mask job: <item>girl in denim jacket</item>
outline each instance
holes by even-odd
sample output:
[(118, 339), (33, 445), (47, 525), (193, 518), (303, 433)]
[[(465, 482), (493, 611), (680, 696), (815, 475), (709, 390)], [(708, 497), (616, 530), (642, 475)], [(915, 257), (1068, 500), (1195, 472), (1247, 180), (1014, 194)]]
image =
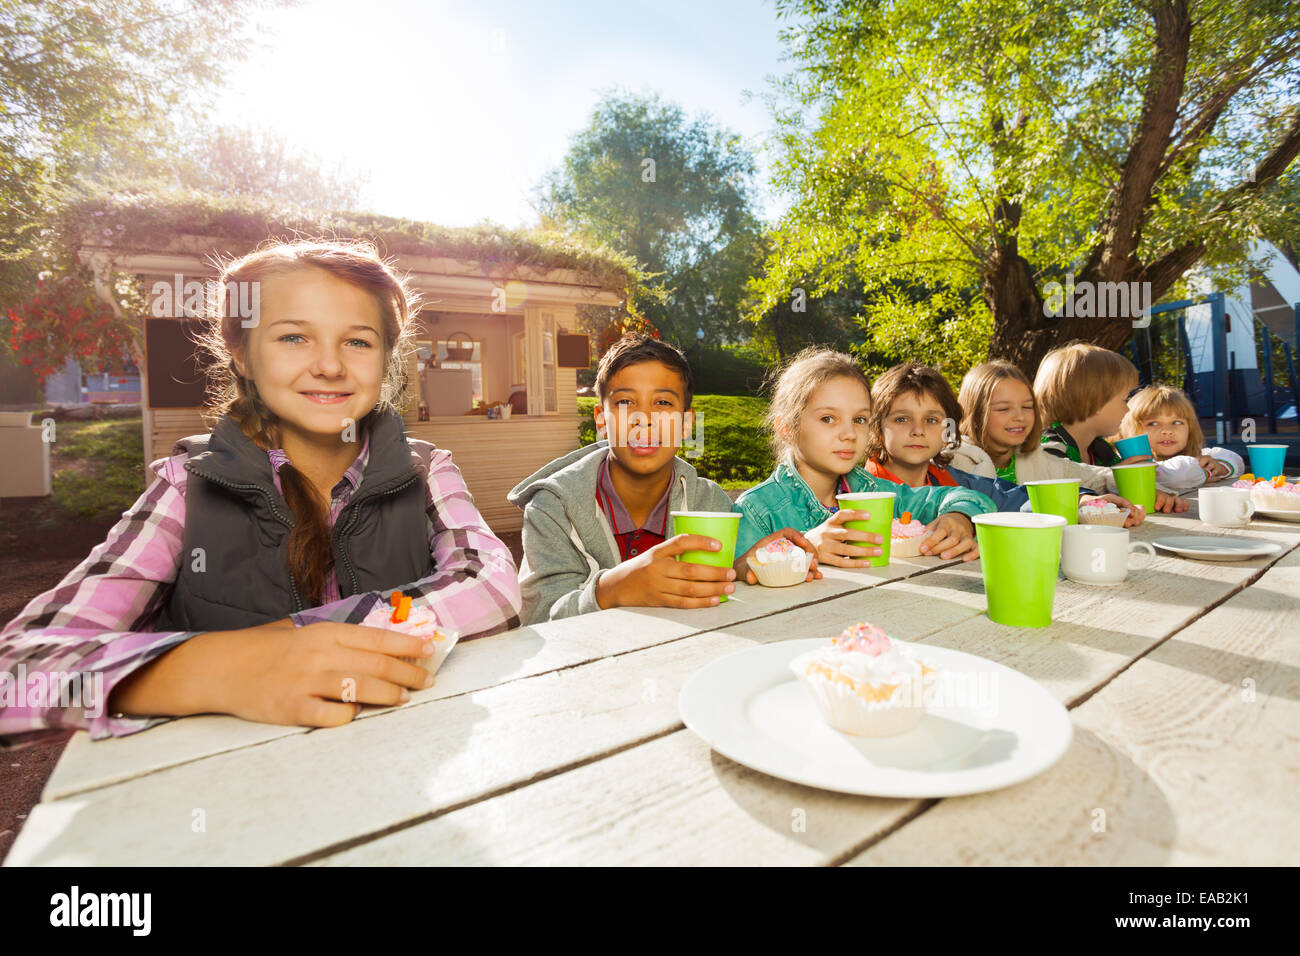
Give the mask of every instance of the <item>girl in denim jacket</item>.
[(847, 543), (865, 539), (882, 546), (882, 537), (848, 529), (844, 522), (865, 519), (866, 512), (838, 510), (836, 494), (877, 491), (895, 493), (895, 518), (906, 512), (927, 525), (928, 534), (921, 546), (921, 554), (972, 560), (978, 557), (971, 516), (996, 511), (993, 501), (980, 492), (960, 487), (908, 487), (873, 476), (859, 467), (866, 451), (871, 404), (870, 383), (851, 356), (822, 347), (803, 350), (778, 374), (766, 422), (779, 463), (770, 477), (738, 498), (743, 514), (736, 553), (770, 532), (786, 526), (800, 530), (816, 549), (818, 562), (843, 567), (862, 567), (882, 549)]

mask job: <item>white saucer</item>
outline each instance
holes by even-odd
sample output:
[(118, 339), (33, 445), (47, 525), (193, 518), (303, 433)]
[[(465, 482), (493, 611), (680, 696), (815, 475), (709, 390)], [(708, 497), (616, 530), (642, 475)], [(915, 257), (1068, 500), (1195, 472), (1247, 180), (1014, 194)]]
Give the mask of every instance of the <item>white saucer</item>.
[(1300, 522), (1300, 510), (1265, 509), (1256, 507), (1255, 514), (1265, 516), (1275, 520), (1279, 520), (1289, 522)]
[(681, 690), (679, 706), (685, 725), (725, 757), (772, 776), (825, 790), (887, 797), (930, 798), (985, 792), (1018, 783), (1047, 769), (1063, 755), (1072, 740), (1072, 726), (1066, 708), (1040, 684), (1017, 671), (974, 655), (929, 645), (905, 644), (938, 672), (936, 690), (947, 689), (946, 699), (934, 702), (917, 728), (892, 738), (862, 738), (836, 731), (823, 721), (815, 703), (788, 666), (795, 656), (827, 644), (827, 638), (812, 638), (761, 645), (724, 657), (694, 673)]
[(1283, 549), (1279, 543), (1220, 536), (1178, 536), (1159, 539), (1152, 542), (1155, 548), (1185, 557), (1213, 561), (1234, 561), (1274, 555)]

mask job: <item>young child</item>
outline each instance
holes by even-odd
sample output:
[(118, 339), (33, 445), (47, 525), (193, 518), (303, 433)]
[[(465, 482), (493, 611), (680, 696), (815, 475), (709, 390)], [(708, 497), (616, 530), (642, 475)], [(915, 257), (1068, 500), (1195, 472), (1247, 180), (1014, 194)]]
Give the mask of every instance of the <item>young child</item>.
[[(609, 437), (557, 459), (519, 483), (507, 499), (524, 510), (524, 561), (520, 572), (525, 624), (621, 606), (701, 607), (719, 604), (720, 595), (733, 593), (738, 573), (752, 584), (758, 581), (745, 563), (749, 550), (783, 536), (811, 553), (813, 549), (795, 530), (779, 529), (758, 541), (759, 535), (746, 535), (742, 516), (734, 567), (722, 568), (675, 561), (675, 556), (689, 550), (717, 550), (719, 543), (713, 538), (684, 534), (668, 537), (670, 511), (739, 512), (726, 492), (676, 455), (684, 436), (692, 427), (693, 373), (682, 351), (646, 335), (627, 334), (601, 357), (596, 376), (596, 426)], [(822, 576), (812, 560), (808, 580)]]
[(395, 705), (433, 681), (427, 671), (400, 658), (428, 655), (420, 638), (357, 624), (397, 588), (465, 638), (517, 627), (521, 602), (511, 552), (485, 525), (448, 451), (406, 437), (394, 400), (402, 395), (404, 359), (414, 345), (413, 294), (370, 247), (358, 244), (295, 243), (263, 248), (225, 267), (221, 290), (255, 288), (260, 310), (249, 318), (220, 301), (205, 344), (217, 359), (211, 367), (213, 431), (177, 441), (173, 456), (151, 463), (157, 477), (100, 544), (55, 587), (33, 599), (0, 633), (0, 666), (51, 673), (90, 672), (103, 677), (100, 707), (10, 706), (0, 710), (0, 733), (6, 745), (34, 742), (59, 727), (80, 727), (97, 739), (147, 729), (167, 716), (220, 712), (262, 722), (322, 727), (349, 723), (364, 704)]
[[(1050, 351), (1042, 360), (1035, 377), (1033, 390), (1046, 421), (1052, 423), (1043, 430), (1041, 442), (1048, 453), (1079, 463), (1107, 467), (1121, 463), (1121, 455), (1105, 438), (1116, 433), (1127, 410), (1127, 397), (1139, 384), (1137, 368), (1121, 354), (1086, 343), (1076, 342)], [(1124, 461), (1145, 460), (1141, 455)]]
[(978, 556), (971, 516), (996, 511), (993, 501), (979, 492), (959, 487), (911, 487), (877, 478), (857, 466), (867, 448), (872, 402), (870, 384), (852, 357), (824, 348), (809, 348), (799, 354), (778, 374), (767, 419), (779, 464), (767, 480), (742, 494), (738, 502), (756, 535), (784, 525), (802, 530), (822, 563), (845, 567), (864, 567), (867, 558), (881, 553), (881, 548), (847, 544), (848, 540), (870, 540), (883, 545), (882, 537), (848, 529), (844, 522), (863, 519), (864, 511), (838, 511), (835, 495), (849, 492), (888, 491), (896, 494), (894, 517), (910, 511), (930, 532), (921, 545), (921, 553), (972, 560)]
[[(876, 379), (872, 389), (873, 412), (869, 421), (866, 469), (879, 478), (916, 487), (927, 485), (958, 485), (976, 490), (990, 497), (1000, 511), (1030, 510), (1027, 488), (1001, 478), (987, 478), (949, 467), (956, 441), (949, 441), (948, 435), (956, 435), (963, 411), (944, 375), (932, 368), (913, 362), (895, 366)], [(1130, 511), (1126, 526), (1138, 525), (1145, 517), (1125, 499), (1116, 495), (1097, 496), (1084, 492), (1080, 497), (1080, 505), (1102, 498)]]
[[(1039, 440), (1043, 425), (1038, 403), (1027, 376), (1013, 363), (997, 360), (978, 365), (966, 373), (958, 397), (962, 409), (961, 444), (951, 459), (958, 468), (986, 477), (998, 477), (1021, 484), (1028, 481), (1062, 478), (1078, 478), (1081, 488), (1112, 494), (1117, 492), (1110, 469), (1086, 464), (1049, 454)], [(1189, 505), (1184, 499), (1157, 492), (1157, 511), (1185, 511)], [(1134, 514), (1140, 514), (1141, 506), (1131, 505)]]
[(1153, 385), (1140, 390), (1129, 400), (1127, 412), (1119, 428), (1119, 437), (1124, 438), (1147, 434), (1157, 465), (1158, 483), (1174, 491), (1188, 491), (1210, 482), (1234, 480), (1245, 472), (1243, 459), (1233, 451), (1218, 447), (1204, 447), (1204, 436), (1193, 404), (1181, 390), (1162, 385)]

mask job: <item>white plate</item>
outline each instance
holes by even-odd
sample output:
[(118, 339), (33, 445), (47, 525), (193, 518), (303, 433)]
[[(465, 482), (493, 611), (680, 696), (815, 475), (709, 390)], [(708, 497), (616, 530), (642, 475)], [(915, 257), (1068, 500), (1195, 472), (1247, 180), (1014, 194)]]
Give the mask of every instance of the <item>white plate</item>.
[(1014, 670), (968, 653), (926, 645), (907, 645), (939, 672), (936, 688), (945, 699), (934, 702), (917, 728), (891, 738), (864, 738), (837, 732), (822, 720), (815, 703), (788, 666), (794, 656), (827, 644), (827, 638), (812, 638), (761, 645), (720, 659), (698, 671), (684, 685), (678, 702), (684, 723), (720, 754), (755, 770), (800, 784), (847, 793), (887, 797), (932, 798), (984, 792), (1018, 783), (1045, 770), (1062, 756), (1072, 740), (1072, 726), (1066, 709), (1043, 686)]
[(1281, 551), (1281, 544), (1222, 536), (1180, 536), (1160, 539), (1151, 542), (1155, 547), (1184, 557), (1215, 561), (1234, 561), (1273, 555)]
[(1255, 514), (1265, 516), (1277, 520), (1292, 522), (1300, 522), (1300, 510), (1263, 509), (1256, 507)]

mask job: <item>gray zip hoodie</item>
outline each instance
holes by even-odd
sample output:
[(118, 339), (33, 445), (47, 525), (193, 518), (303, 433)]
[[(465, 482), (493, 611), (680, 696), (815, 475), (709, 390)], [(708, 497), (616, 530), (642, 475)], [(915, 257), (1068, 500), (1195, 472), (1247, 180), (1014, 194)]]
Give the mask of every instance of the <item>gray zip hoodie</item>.
[[(558, 458), (519, 483), (507, 496), (509, 501), (524, 510), (523, 539), (524, 556), (519, 575), (523, 602), (522, 620), (525, 624), (599, 611), (594, 592), (601, 572), (620, 564), (621, 558), (612, 527), (596, 503), (595, 494), (600, 465), (608, 452), (608, 441), (602, 440)], [(691, 465), (679, 457), (674, 457), (669, 496), (669, 511), (740, 511), (725, 491), (713, 481), (699, 477)]]

